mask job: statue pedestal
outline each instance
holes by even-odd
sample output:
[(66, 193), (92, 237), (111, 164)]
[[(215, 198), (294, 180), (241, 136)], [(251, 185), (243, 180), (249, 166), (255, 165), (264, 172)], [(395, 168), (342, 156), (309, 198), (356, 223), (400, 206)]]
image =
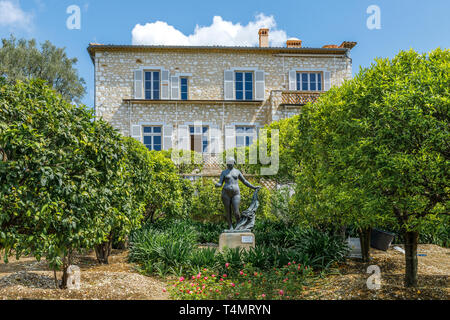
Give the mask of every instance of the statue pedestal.
[(219, 251), (223, 251), (225, 247), (232, 249), (237, 248), (242, 248), (247, 250), (250, 248), (255, 248), (255, 235), (250, 232), (225, 232), (220, 235), (219, 242)]

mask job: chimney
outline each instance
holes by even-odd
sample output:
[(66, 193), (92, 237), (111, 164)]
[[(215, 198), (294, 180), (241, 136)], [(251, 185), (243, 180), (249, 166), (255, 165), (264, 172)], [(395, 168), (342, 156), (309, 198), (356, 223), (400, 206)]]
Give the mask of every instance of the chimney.
[(269, 47), (269, 29), (265, 28), (263, 28), (259, 30), (259, 47)]
[(295, 38), (289, 38), (286, 43), (287, 48), (301, 48), (302, 46), (302, 40)]

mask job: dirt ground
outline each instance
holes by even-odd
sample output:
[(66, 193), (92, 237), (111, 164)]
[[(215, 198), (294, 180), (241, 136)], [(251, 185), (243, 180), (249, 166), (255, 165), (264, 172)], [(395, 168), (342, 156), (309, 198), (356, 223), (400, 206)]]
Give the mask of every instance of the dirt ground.
[[(18, 261), (12, 258), (7, 265), (0, 261), (0, 299), (29, 300), (43, 299), (58, 300), (168, 300), (168, 294), (163, 292), (165, 285), (161, 280), (139, 274), (131, 264), (127, 263), (127, 251), (113, 250), (109, 265), (99, 265), (95, 258), (95, 253), (77, 257), (74, 262), (81, 270), (81, 290), (63, 290), (55, 289), (54, 272), (49, 270), (46, 261), (37, 262), (34, 258), (23, 258)], [(57, 277), (61, 280), (61, 273), (57, 273)]]
[[(0, 299), (28, 299), (113, 300), (165, 300), (169, 298), (163, 291), (167, 284), (160, 279), (139, 274), (133, 265), (126, 262), (127, 251), (114, 250), (109, 265), (98, 265), (94, 253), (77, 257), (75, 264), (81, 268), (81, 290), (63, 290), (55, 289), (53, 272), (49, 270), (45, 261), (38, 262), (33, 258), (23, 258), (18, 261), (11, 259), (9, 264), (0, 263)], [(350, 259), (339, 265), (339, 274), (328, 275), (322, 279), (317, 280), (312, 286), (305, 289), (302, 299), (338, 300), (361, 299), (431, 299), (450, 300), (450, 249), (432, 245), (419, 245), (419, 253), (427, 256), (419, 256), (419, 287), (415, 289), (405, 289), (403, 285), (404, 269), (404, 254), (389, 248), (387, 252), (371, 249), (372, 261), (364, 264), (354, 259)], [(381, 270), (381, 290), (368, 290), (367, 285), (367, 280), (371, 274), (366, 273), (369, 265), (378, 265)], [(62, 274), (58, 273), (59, 279)]]
[[(339, 275), (329, 275), (323, 279), (318, 280), (314, 286), (306, 289), (302, 297), (304, 299), (335, 300), (428, 300), (450, 300), (450, 249), (428, 244), (418, 246), (418, 254), (427, 256), (418, 256), (418, 287), (414, 289), (406, 289), (404, 285), (405, 259), (404, 254), (390, 248), (385, 252), (371, 248), (371, 261), (363, 264), (356, 259), (350, 259), (339, 265)], [(371, 265), (377, 265), (381, 271), (381, 288), (377, 290), (368, 290), (367, 280), (374, 273), (368, 274), (366, 269)]]

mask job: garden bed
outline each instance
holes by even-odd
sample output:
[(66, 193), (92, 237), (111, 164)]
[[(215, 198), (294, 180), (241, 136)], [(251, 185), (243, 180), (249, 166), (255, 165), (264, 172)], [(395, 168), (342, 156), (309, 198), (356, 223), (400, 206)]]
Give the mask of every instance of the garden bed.
[[(368, 263), (362, 263), (352, 258), (339, 265), (339, 274), (331, 274), (322, 279), (317, 280), (314, 286), (306, 287), (302, 294), (301, 299), (313, 300), (386, 299), (390, 300), (407, 299), (437, 299), (450, 300), (450, 292), (449, 274), (450, 266), (450, 249), (432, 245), (419, 245), (418, 252), (427, 256), (419, 256), (419, 287), (415, 289), (405, 289), (403, 285), (404, 269), (404, 255), (390, 248), (387, 252), (371, 249), (372, 261)], [(125, 300), (133, 299), (144, 300), (167, 300), (169, 295), (162, 290), (167, 286), (166, 282), (156, 277), (145, 276), (136, 272), (134, 266), (126, 261), (127, 251), (114, 250), (109, 265), (100, 265), (96, 262), (94, 253), (77, 257), (77, 263), (81, 269), (82, 289), (77, 291), (61, 290), (54, 289), (53, 272), (49, 270), (45, 261), (38, 262), (33, 258), (23, 258), (18, 261), (11, 259), (9, 264), (0, 263), (0, 299), (43, 299), (110, 300), (114, 299)], [(377, 291), (368, 289), (366, 283), (369, 276), (366, 272), (368, 265), (378, 265), (381, 270), (381, 289)]]

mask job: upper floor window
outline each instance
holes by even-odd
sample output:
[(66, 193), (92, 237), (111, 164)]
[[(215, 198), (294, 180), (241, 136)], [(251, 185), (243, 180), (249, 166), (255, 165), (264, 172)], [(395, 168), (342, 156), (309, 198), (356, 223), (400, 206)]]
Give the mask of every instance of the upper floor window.
[(180, 92), (181, 100), (188, 100), (188, 78), (186, 77), (181, 77), (180, 80)]
[(146, 126), (144, 127), (143, 128), (143, 136), (144, 144), (149, 150), (160, 151), (162, 150), (162, 128), (159, 126)]
[(296, 89), (299, 91), (322, 91), (322, 73), (320, 72), (297, 72), (296, 77)]
[(159, 100), (160, 98), (160, 72), (158, 71), (145, 71), (144, 87), (145, 93), (145, 99), (152, 100)]
[(236, 89), (235, 96), (236, 100), (253, 100), (253, 72), (236, 72), (235, 75), (235, 91)]
[(247, 126), (237, 126), (236, 129), (236, 147), (247, 147), (253, 144), (255, 137), (256, 130), (255, 127)]

